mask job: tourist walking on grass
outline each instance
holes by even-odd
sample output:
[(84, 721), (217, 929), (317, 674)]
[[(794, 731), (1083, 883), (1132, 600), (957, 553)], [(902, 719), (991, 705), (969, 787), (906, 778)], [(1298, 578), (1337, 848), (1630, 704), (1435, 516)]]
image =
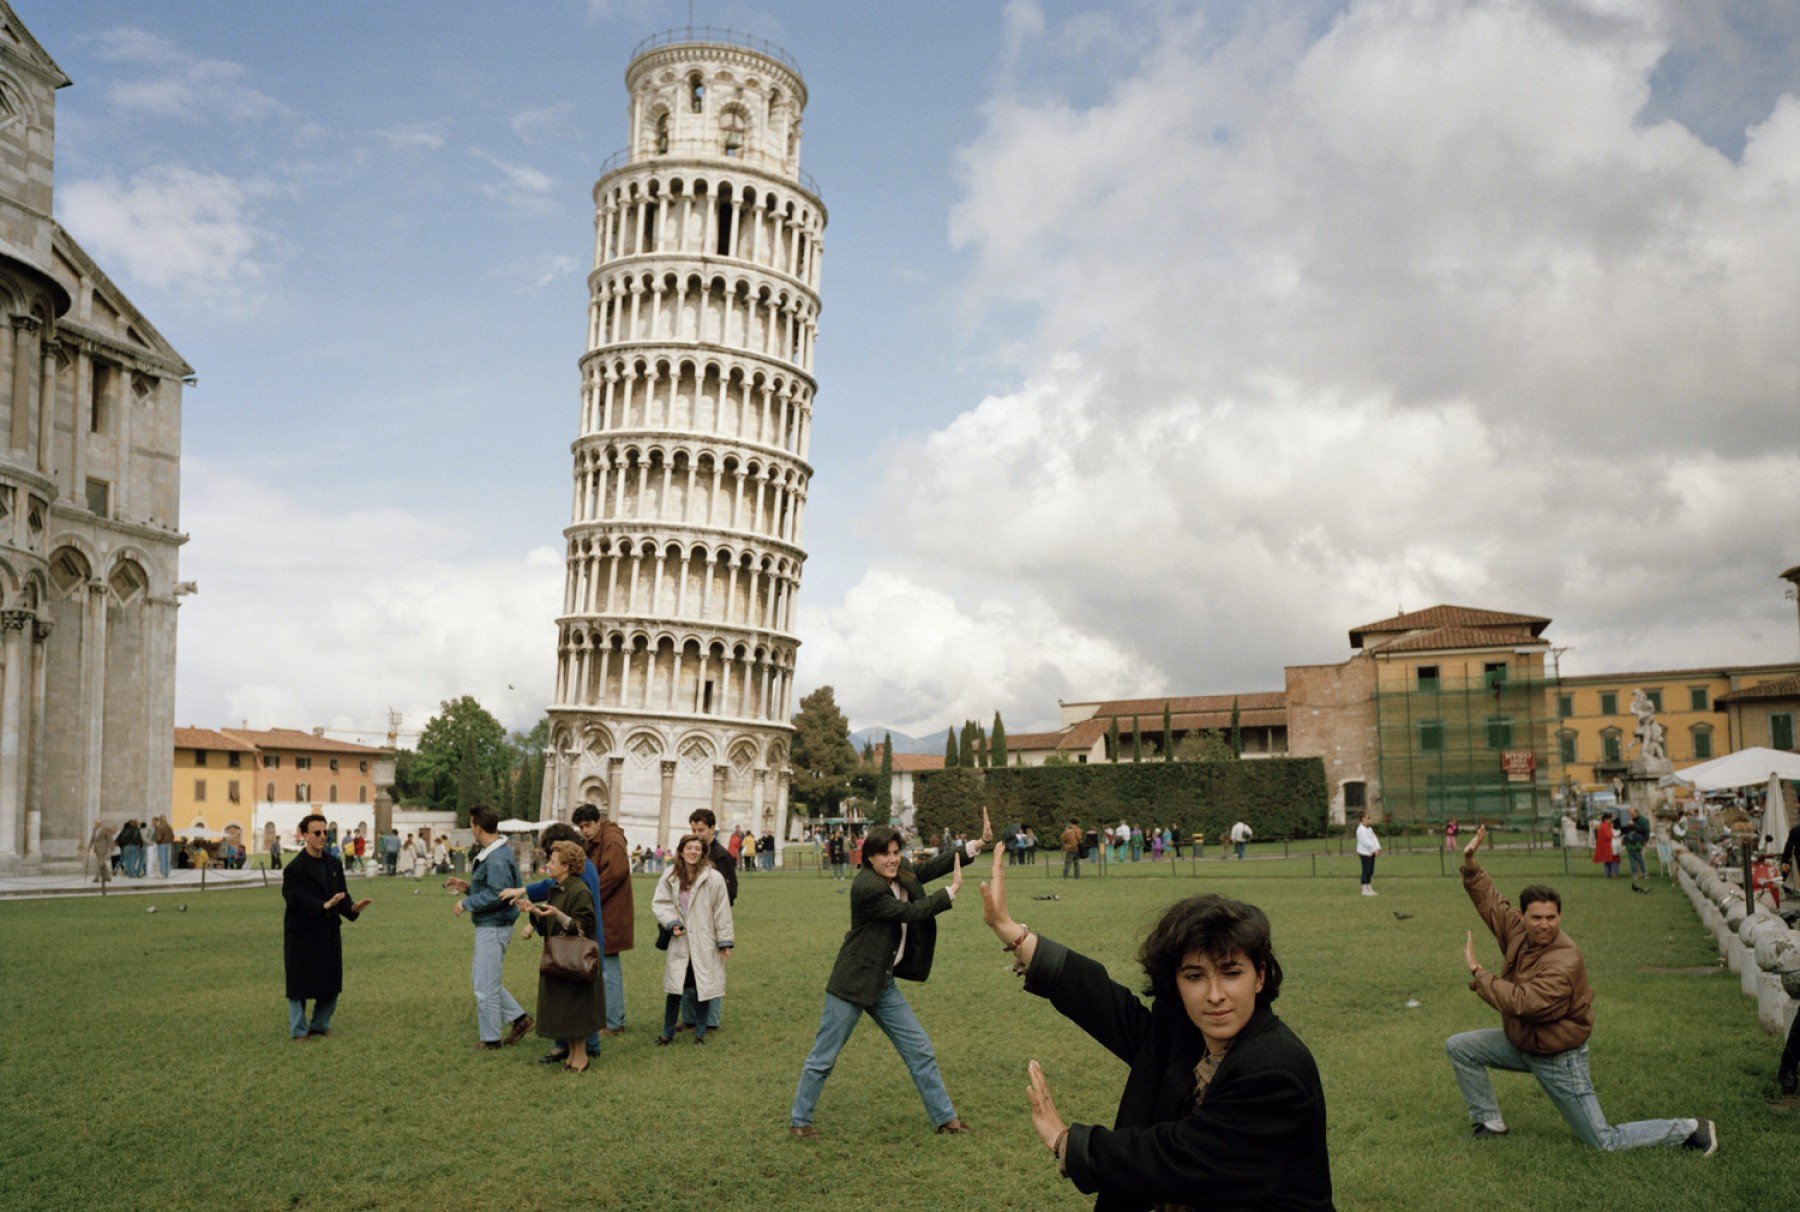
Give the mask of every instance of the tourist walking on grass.
[(1593, 1026), (1593, 995), (1579, 948), (1561, 927), (1562, 906), (1559, 894), (1548, 885), (1532, 884), (1521, 890), (1517, 911), (1499, 896), (1475, 856), (1487, 833), (1482, 825), (1463, 851), (1463, 884), (1479, 915), (1502, 948), (1503, 968), (1499, 975), (1486, 970), (1477, 959), (1472, 931), (1467, 936), (1463, 957), (1470, 975), (1470, 989), (1502, 1015), (1502, 1027), (1465, 1032), (1451, 1037), (1445, 1047), (1468, 1109), (1474, 1139), (1488, 1139), (1508, 1135), (1487, 1070), (1498, 1069), (1531, 1073), (1582, 1143), (1607, 1152), (1654, 1145), (1681, 1145), (1709, 1156), (1718, 1148), (1714, 1121), (1694, 1118), (1651, 1120), (1609, 1126), (1599, 1105), (1589, 1071), (1588, 1042)]
[[(285, 980), (290, 1019), (290, 1038), (299, 1041), (330, 1036), (330, 1025), (343, 985), (341, 921), (355, 921), (372, 902), (366, 898), (353, 904), (349, 898), (341, 860), (326, 854), (327, 826), (324, 816), (313, 813), (303, 818), (299, 825), (304, 848), (283, 871)], [(305, 1002), (313, 1001), (313, 1010), (309, 1020)]]
[(1083, 841), (1082, 831), (1077, 823), (1071, 820), (1060, 835), (1061, 848), (1063, 853), (1062, 878), (1070, 878), (1072, 870), (1074, 879), (1080, 879), (1080, 852)]
[[(945, 1088), (932, 1043), (895, 982), (899, 979), (922, 982), (929, 977), (936, 941), (936, 916), (951, 909), (962, 882), (962, 859), (974, 859), (992, 840), (992, 828), (984, 807), (982, 838), (949, 848), (915, 868), (903, 856), (904, 835), (887, 823), (872, 827), (864, 837), (862, 865), (850, 888), (850, 924), (828, 980), (821, 1018), (812, 1048), (804, 1061), (790, 1112), (789, 1133), (799, 1140), (819, 1137), (812, 1118), (826, 1080), (864, 1012), (878, 1023), (906, 1065), (936, 1133), (967, 1133)], [(927, 895), (923, 885), (950, 874), (951, 883)], [(1002, 864), (1001, 849), (995, 848), (995, 870)]]
[(112, 871), (111, 862), (115, 836), (112, 826), (103, 820), (96, 820), (84, 856), (84, 880), (90, 858), (95, 868), (94, 882), (105, 883)]
[(601, 1033), (611, 1036), (621, 1034), (626, 1024), (621, 954), (634, 947), (634, 898), (630, 876), (630, 862), (622, 827), (603, 816), (599, 808), (588, 803), (576, 808), (571, 818), (584, 839), (588, 855), (597, 872), (602, 928), (602, 964), (606, 1023)]
[(1628, 808), (1628, 817), (1621, 835), (1629, 866), (1630, 876), (1633, 881), (1641, 877), (1647, 878), (1647, 868), (1644, 856), (1644, 849), (1649, 839), (1649, 827), (1646, 819), (1635, 806)]
[(1595, 843), (1592, 861), (1602, 866), (1605, 878), (1610, 879), (1616, 878), (1618, 871), (1618, 852), (1612, 819), (1610, 813), (1601, 818), (1594, 830)]
[(1383, 848), (1371, 823), (1370, 815), (1366, 809), (1360, 817), (1356, 832), (1356, 852), (1359, 857), (1361, 868), (1361, 894), (1366, 897), (1378, 895), (1372, 887), (1372, 879), (1376, 858)]
[(1246, 843), (1253, 837), (1253, 829), (1240, 819), (1230, 828), (1229, 837), (1235, 851), (1236, 858), (1240, 861), (1244, 860)]
[[(602, 984), (597, 975), (588, 981), (572, 980), (546, 973), (540, 968), (536, 1013), (537, 1034), (567, 1048), (563, 1069), (574, 1074), (586, 1072), (590, 1064), (588, 1041), (603, 1023)], [(544, 936), (547, 951), (553, 938), (567, 934), (595, 940), (599, 921), (595, 898), (581, 874), (589, 862), (579, 842), (564, 839), (551, 843), (545, 871), (554, 884), (545, 902), (529, 905), (536, 930)]]
[(152, 831), (152, 841), (156, 858), (156, 874), (162, 878), (169, 878), (172, 866), (172, 849), (175, 835), (169, 820), (164, 816), (159, 815), (153, 818)]
[(139, 822), (135, 819), (128, 819), (120, 830), (117, 840), (121, 853), (121, 867), (123, 875), (133, 878), (141, 877), (145, 874), (144, 853), (144, 841)]
[(1033, 1126), (1057, 1167), (1082, 1192), (1098, 1195), (1096, 1209), (1241, 1208), (1331, 1209), (1332, 1203), (1325, 1102), (1317, 1067), (1307, 1047), (1270, 1009), (1283, 984), (1266, 915), (1254, 906), (1208, 893), (1170, 905), (1138, 949), (1150, 1007), (1110, 976), (1101, 964), (1031, 930), (1009, 914), (1002, 869), (996, 862), (981, 890), (984, 920), (1014, 959), (1013, 971), (1025, 977), (1025, 991), (1042, 997), (1130, 1068), (1112, 1127), (1065, 1122), (1037, 1060), (1030, 1060), (1028, 1098)]
[(704, 840), (690, 833), (678, 843), (668, 871), (657, 883), (652, 909), (660, 928), (668, 932), (664, 980), (665, 1005), (663, 1029), (657, 1040), (659, 1046), (672, 1042), (685, 998), (692, 998), (695, 1042), (704, 1045), (709, 1028), (709, 1011), (726, 990), (726, 965), (735, 943), (730, 895), (725, 880), (710, 857)]
[(519, 882), (518, 867), (509, 843), (498, 833), (499, 815), (490, 805), (476, 805), (470, 811), (470, 826), (478, 849), (468, 879), (451, 877), (445, 886), (464, 894), (454, 905), (455, 916), (469, 915), (475, 931), (471, 979), (477, 1015), (478, 1048), (492, 1051), (521, 1040), (534, 1024), (532, 1019), (506, 988), (503, 981), (504, 959), (519, 911), (504, 895)]
[(1458, 831), (1458, 824), (1456, 818), (1452, 817), (1447, 820), (1444, 829), (1444, 849), (1446, 853), (1453, 852), (1456, 848), (1456, 842)]

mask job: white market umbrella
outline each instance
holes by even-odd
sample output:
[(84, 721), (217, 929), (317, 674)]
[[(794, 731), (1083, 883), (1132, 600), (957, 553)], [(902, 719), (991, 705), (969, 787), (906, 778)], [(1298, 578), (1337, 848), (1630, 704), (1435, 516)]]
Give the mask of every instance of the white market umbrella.
[(515, 833), (535, 833), (541, 826), (543, 822), (528, 821), (516, 818), (509, 818), (500, 822), (497, 827), (497, 831), (504, 834)]
[(1800, 754), (1763, 747), (1751, 747), (1677, 771), (1668, 777), (1668, 781), (1682, 783), (1702, 791), (1721, 791), (1765, 784), (1773, 778), (1790, 781), (1800, 781)]
[(1771, 778), (1768, 783), (1765, 810), (1762, 828), (1763, 834), (1772, 838), (1772, 849), (1778, 853), (1785, 844), (1790, 827), (1780, 778)]

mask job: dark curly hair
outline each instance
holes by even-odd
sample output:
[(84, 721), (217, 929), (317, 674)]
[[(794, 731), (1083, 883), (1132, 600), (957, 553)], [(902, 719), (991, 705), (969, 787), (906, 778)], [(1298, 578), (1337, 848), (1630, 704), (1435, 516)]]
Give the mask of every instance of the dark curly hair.
[(1215, 894), (1201, 894), (1180, 901), (1169, 907), (1146, 937), (1137, 955), (1146, 975), (1145, 993), (1154, 997), (1177, 998), (1176, 976), (1184, 958), (1197, 950), (1218, 962), (1240, 951), (1265, 981), (1257, 997), (1258, 1009), (1266, 1006), (1278, 997), (1283, 972), (1272, 950), (1270, 922), (1262, 910), (1252, 905)]

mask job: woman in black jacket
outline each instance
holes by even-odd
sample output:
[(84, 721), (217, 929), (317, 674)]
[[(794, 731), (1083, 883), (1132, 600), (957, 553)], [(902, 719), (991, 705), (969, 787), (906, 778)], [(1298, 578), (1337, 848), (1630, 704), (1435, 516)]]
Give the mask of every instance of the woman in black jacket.
[(1130, 1067), (1113, 1128), (1062, 1121), (1038, 1062), (1031, 1061), (1029, 1096), (1034, 1126), (1059, 1168), (1083, 1193), (1097, 1193), (1096, 1209), (1331, 1209), (1324, 1094), (1313, 1058), (1301, 1040), (1269, 1009), (1283, 981), (1265, 914), (1253, 906), (1211, 894), (1186, 898), (1167, 909), (1140, 948), (1151, 1006), (1109, 977), (1103, 966), (1017, 923), (1007, 909), (1002, 868), (997, 854), (989, 882), (981, 885), (985, 920), (1013, 955), (1027, 991), (1044, 997)]

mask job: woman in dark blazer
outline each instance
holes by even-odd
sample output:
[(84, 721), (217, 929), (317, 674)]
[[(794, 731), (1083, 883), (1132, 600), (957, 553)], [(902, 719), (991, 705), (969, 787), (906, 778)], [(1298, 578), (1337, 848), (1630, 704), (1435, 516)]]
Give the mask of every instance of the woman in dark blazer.
[[(537, 1034), (553, 1041), (567, 1041), (569, 1052), (562, 1068), (579, 1074), (589, 1067), (586, 1039), (602, 1025), (602, 1005), (599, 980), (583, 983), (559, 979), (540, 974), (536, 1012)], [(545, 902), (529, 906), (537, 929), (547, 939), (558, 934), (577, 934), (589, 939), (596, 939), (596, 909), (592, 895), (581, 876), (588, 860), (580, 845), (571, 841), (552, 842), (546, 872), (557, 882)]]
[(1045, 998), (1131, 1068), (1112, 1128), (1062, 1121), (1037, 1061), (1029, 1063), (1033, 1125), (1060, 1169), (1083, 1193), (1098, 1194), (1096, 1209), (1332, 1209), (1324, 1095), (1314, 1060), (1304, 1044), (1270, 1009), (1282, 981), (1265, 914), (1253, 906), (1211, 894), (1191, 897), (1170, 906), (1145, 940), (1139, 952), (1152, 1001), (1148, 1008), (1099, 964), (1017, 923), (1007, 910), (1002, 869), (997, 857), (989, 881), (981, 885), (984, 918), (1014, 957), (1027, 991)]

